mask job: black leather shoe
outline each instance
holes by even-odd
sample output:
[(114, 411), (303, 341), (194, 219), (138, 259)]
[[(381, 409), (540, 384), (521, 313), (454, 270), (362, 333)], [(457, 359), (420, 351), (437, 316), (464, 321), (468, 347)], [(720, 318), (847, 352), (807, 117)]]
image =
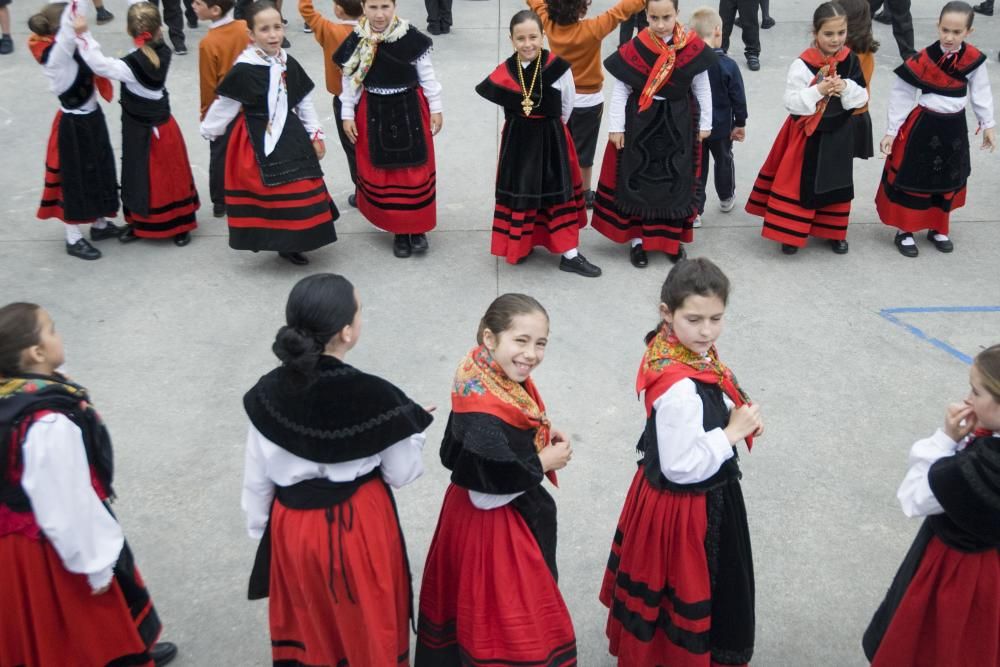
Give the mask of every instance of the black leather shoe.
[(781, 244), (781, 249), (784, 254), (788, 255), (792, 255), (797, 253), (799, 249), (798, 247), (790, 244)]
[(629, 255), (631, 264), (637, 268), (644, 268), (648, 266), (648, 257), (642, 245), (640, 244), (631, 246)]
[(560, 259), (559, 269), (563, 271), (575, 273), (585, 277), (599, 277), (602, 273), (601, 269), (588, 261), (583, 255), (578, 253), (572, 260), (568, 259), (564, 256)]
[(101, 258), (102, 254), (99, 250), (95, 248), (86, 240), (82, 238), (72, 244), (66, 243), (66, 252), (70, 255), (85, 260), (96, 260)]
[(357, 208), (357, 198), (356, 194), (351, 193), (348, 198), (348, 205), (354, 208)]
[(849, 246), (847, 240), (831, 240), (830, 245), (833, 252), (837, 254), (847, 254), (849, 251)]
[(687, 255), (685, 247), (681, 244), (677, 253), (673, 254), (667, 253), (667, 257), (669, 258), (671, 262), (675, 264), (681, 260), (686, 259)]
[(157, 642), (149, 651), (149, 656), (154, 662), (155, 667), (161, 667), (172, 661), (178, 655), (178, 649), (176, 645), (170, 642)]
[(181, 247), (185, 246), (189, 244), (191, 240), (190, 232), (184, 232), (173, 237), (173, 241), (176, 246)]
[(521, 259), (516, 260), (515, 265), (520, 265), (524, 263), (534, 252), (534, 248), (531, 248), (528, 253), (528, 254), (523, 257), (519, 258)]
[(213, 203), (213, 217), (218, 218), (225, 217), (226, 213), (226, 208), (224, 203)]
[(951, 253), (954, 249), (954, 245), (950, 239), (940, 241), (935, 239), (935, 230), (929, 230), (927, 236), (928, 240), (931, 241), (937, 250), (943, 253)]
[(100, 241), (112, 238), (119, 238), (125, 227), (123, 226), (117, 226), (110, 222), (107, 222), (106, 227), (98, 229), (92, 225), (89, 233), (91, 241)]
[(874, 22), (875, 21), (887, 25), (891, 25), (892, 21), (891, 15), (884, 9), (875, 14), (872, 18)]
[(986, 16), (993, 16), (994, 12), (994, 4), (993, 0), (989, 0), (974, 6), (973, 9), (975, 12)]
[(133, 242), (139, 240), (139, 237), (135, 235), (135, 231), (131, 225), (126, 225), (122, 230), (118, 237), (119, 242), (124, 244)]
[(760, 29), (769, 29), (775, 26), (777, 22), (773, 18), (768, 16), (763, 18), (760, 25)]
[(412, 253), (418, 254), (426, 252), (428, 250), (429, 246), (428, 240), (425, 234), (412, 234), (409, 239)]
[(907, 245), (903, 245), (902, 241), (908, 238), (912, 239), (913, 235), (910, 233), (900, 233), (895, 234), (894, 243), (902, 256), (913, 258), (918, 256), (919, 251), (915, 243)]
[(397, 234), (394, 239), (393, 246), (393, 253), (396, 258), (409, 258), (412, 254), (412, 250), (410, 238), (410, 235), (406, 234)]
[(103, 25), (113, 20), (115, 16), (102, 6), (96, 10), (96, 23), (99, 25)]
[(754, 55), (751, 55), (746, 57), (747, 66), (750, 71), (759, 71), (761, 67), (760, 61), (758, 56)]
[(595, 200), (595, 194), (593, 190), (585, 190), (584, 193), (584, 201), (586, 209), (593, 209)]
[(427, 32), (432, 35), (436, 36), (442, 34), (441, 28), (435, 24), (429, 24), (427, 27)]
[(304, 254), (297, 252), (279, 252), (278, 254), (281, 258), (286, 260), (295, 265), (305, 265), (309, 264), (309, 260)]

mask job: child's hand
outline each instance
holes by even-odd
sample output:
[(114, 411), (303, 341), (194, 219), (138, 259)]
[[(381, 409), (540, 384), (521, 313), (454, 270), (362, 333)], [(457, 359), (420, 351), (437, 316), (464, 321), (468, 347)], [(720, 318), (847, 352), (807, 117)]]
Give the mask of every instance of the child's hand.
[(103, 587), (96, 589), (92, 589), (91, 594), (93, 596), (98, 596), (104, 594), (110, 590), (111, 586), (110, 582)]
[(624, 146), (624, 132), (609, 132), (609, 142), (618, 150), (622, 150)]
[(946, 410), (945, 422), (943, 429), (946, 435), (956, 442), (960, 441), (975, 429), (977, 420), (971, 406), (961, 403), (955, 403), (949, 405)]
[(320, 139), (317, 139), (312, 142), (317, 157), (320, 161), (324, 158), (326, 150), (324, 141)]
[(741, 142), (745, 141), (746, 132), (745, 131), (745, 127), (737, 127), (732, 130), (730, 138), (733, 141)]
[(538, 455), (544, 472), (548, 472), (562, 469), (566, 466), (572, 457), (572, 449), (568, 439), (557, 440), (557, 435), (554, 431), (551, 444), (543, 448)]
[(886, 134), (880, 142), (880, 150), (884, 156), (890, 156), (892, 152), (892, 148), (894, 141), (895, 137), (890, 135)]
[(831, 78), (825, 78), (816, 85), (817, 90), (825, 97), (830, 95), (834, 91), (835, 80)]
[(997, 146), (996, 132), (995, 128), (990, 128), (983, 131), (983, 142), (981, 150), (988, 150), (992, 153), (996, 150)]
[(698, 135), (700, 141), (704, 141), (706, 139), (711, 135), (711, 131), (704, 130), (700, 130)]
[(81, 15), (75, 15), (73, 19), (73, 26), (74, 30), (77, 35), (81, 35), (88, 31), (88, 25), (86, 17)]
[(760, 409), (758, 405), (744, 405), (731, 411), (729, 422), (724, 431), (730, 443), (734, 445), (748, 436), (763, 432), (763, 423), (760, 414)]
[(424, 410), (429, 413), (432, 413), (436, 411), (436, 405), (430, 404), (428, 405), (422, 406)]
[(355, 120), (352, 119), (342, 120), (343, 129), (351, 144), (356, 144), (358, 135), (357, 126)]
[(431, 128), (431, 132), (432, 136), (437, 135), (441, 130), (443, 126), (443, 114), (439, 112), (433, 114), (432, 112), (430, 122)]

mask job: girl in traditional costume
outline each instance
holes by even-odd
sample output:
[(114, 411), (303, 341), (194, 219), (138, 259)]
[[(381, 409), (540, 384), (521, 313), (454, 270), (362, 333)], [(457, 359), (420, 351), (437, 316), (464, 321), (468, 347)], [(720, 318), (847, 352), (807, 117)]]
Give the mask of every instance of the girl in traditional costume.
[(578, 252), (579, 231), (587, 222), (576, 152), (566, 124), (573, 110), (575, 87), (569, 63), (541, 47), (544, 36), (539, 16), (529, 10), (521, 10), (511, 19), (510, 36), (516, 52), (475, 88), (478, 94), (502, 107), (505, 114), (496, 179), (496, 193), (491, 252), (512, 264), (521, 263), (538, 245), (562, 256), (559, 269), (597, 278), (602, 272)]
[(893, 243), (905, 257), (916, 257), (919, 252), (912, 234), (926, 229), (928, 239), (940, 252), (951, 253), (954, 245), (949, 236), (950, 213), (965, 204), (967, 182), (971, 169), (965, 107), (970, 100), (983, 135), (982, 148), (995, 151), (997, 144), (991, 87), (985, 65), (986, 55), (964, 40), (971, 34), (974, 15), (972, 7), (964, 2), (948, 2), (942, 10), (938, 22), (939, 40), (906, 60), (896, 70), (888, 107), (888, 126), (879, 148), (887, 157), (876, 199), (876, 208), (882, 223), (898, 229)]
[(913, 667), (920, 665), (947, 667), (1000, 664), (1000, 345), (994, 345), (977, 355), (970, 370), (970, 391), (963, 403), (948, 405), (944, 425), (928, 438), (915, 442), (909, 453), (909, 468), (896, 495), (907, 517), (926, 517), (891, 585), (864, 636), (863, 647), (873, 667)]
[(854, 126), (854, 158), (868, 159), (874, 156), (874, 147), (873, 130), (869, 108), (872, 79), (875, 67), (875, 55), (880, 45), (878, 41), (874, 39), (870, 7), (868, 0), (836, 0), (845, 10), (847, 21), (847, 31), (846, 45), (858, 58), (869, 97), (868, 103), (853, 112), (851, 122)]
[(13, 303), (0, 308), (0, 587), (4, 598), (0, 610), (0, 665), (30, 665), (34, 667), (64, 667), (68, 665), (129, 665), (151, 667), (167, 664), (177, 653), (176, 645), (156, 642), (162, 626), (118, 522), (111, 511), (113, 460), (110, 436), (84, 388), (57, 372), (64, 361), (63, 344), (50, 315), (36, 304)]
[(599, 179), (592, 220), (593, 228), (616, 243), (631, 243), (630, 262), (639, 269), (648, 265), (647, 250), (663, 251), (675, 262), (686, 255), (682, 244), (693, 241), (693, 222), (697, 214), (696, 190), (702, 141), (712, 130), (712, 98), (707, 69), (718, 60), (713, 50), (695, 33), (677, 22), (678, 0), (649, 0), (645, 6), (649, 26), (607, 58), (604, 64), (614, 80), (609, 113), (610, 132)]
[(852, 200), (854, 196), (853, 161), (855, 154), (855, 125), (852, 120), (853, 110), (863, 107), (869, 101), (859, 59), (846, 45), (848, 27), (845, 10), (837, 2), (825, 2), (817, 7), (813, 16), (814, 43), (791, 64), (787, 74), (784, 103), (790, 115), (782, 126), (756, 180), (746, 206), (746, 211), (763, 218), (762, 237), (778, 242), (784, 254), (793, 254), (806, 245), (809, 236), (827, 239), (834, 253), (845, 254), (850, 250), (846, 238)]
[(74, 22), (82, 59), (97, 75), (122, 82), (120, 98), (122, 109), (122, 183), (121, 194), (125, 219), (129, 224), (119, 236), (119, 241), (124, 243), (143, 238), (172, 238), (176, 246), (186, 246), (190, 240), (190, 231), (197, 227), (195, 214), (200, 206), (183, 137), (171, 113), (165, 82), (172, 55), (171, 49), (164, 44), (161, 32), (162, 23), (156, 6), (146, 2), (138, 2), (129, 6), (127, 17), (127, 30), (137, 48), (121, 59), (108, 58), (102, 53), (100, 45), (89, 31), (85, 14), (80, 12)]
[(722, 330), (729, 285), (727, 277), (710, 261), (701, 258), (679, 262), (670, 272), (661, 290), (657, 328), (646, 336), (647, 349), (639, 369), (636, 390), (644, 396), (647, 420), (637, 448), (642, 457), (620, 516), (599, 600), (610, 609), (606, 628), (611, 652), (622, 666), (708, 667), (749, 664), (754, 646), (754, 580), (751, 547), (735, 446), (744, 439), (749, 451), (753, 437), (764, 431), (758, 406), (750, 405), (730, 369), (720, 361), (714, 344)]
[(452, 410), (441, 447), (441, 460), (452, 474), (424, 570), (421, 592), (416, 667), (467, 664), (562, 666), (576, 665), (576, 642), (571, 620), (557, 585), (555, 501), (541, 485), (546, 477), (555, 485), (555, 471), (564, 467), (572, 455), (569, 439), (562, 432), (552, 429), (543, 402), (529, 374), (543, 361), (549, 328), (548, 316), (536, 299), (520, 294), (505, 294), (495, 299), (480, 322), (476, 346), (461, 361), (452, 386)]
[(201, 135), (210, 141), (222, 136), (235, 118), (228, 144), (225, 173), (225, 201), (229, 227), (229, 244), (233, 249), (276, 251), (284, 259), (296, 265), (309, 264), (304, 252), (335, 242), (334, 222), (340, 215), (327, 190), (319, 161), (325, 153), (324, 134), (310, 94), (315, 85), (296, 60), (283, 50), (284, 28), (280, 13), (268, 0), (259, 0), (246, 9), (245, 16), (252, 43), (240, 56), (217, 90), (219, 96), (209, 109), (201, 125)]
[(78, 53), (73, 25), (74, 4), (52, 3), (29, 19), (29, 28), (33, 33), (29, 41), (29, 48), (50, 82), (50, 90), (58, 96), (61, 105), (52, 124), (45, 160), (45, 182), (37, 217), (41, 219), (57, 218), (65, 223), (66, 250), (69, 255), (86, 260), (98, 260), (103, 254), (85, 239), (79, 229), (80, 224), (91, 223), (90, 237), (93, 242), (117, 237), (123, 229), (107, 221), (118, 213), (118, 188), (114, 158), (104, 116), (97, 100), (98, 93), (110, 102), (112, 90), (109, 80), (94, 75)]
[(395, 14), (395, 0), (364, 0), (364, 15), (353, 32), (333, 55), (334, 61), (343, 69), (342, 116), (344, 131), (356, 147), (357, 173), (357, 203), (360, 212), (375, 226), (394, 234), (393, 253), (402, 258), (428, 251), (427, 233), (436, 226), (436, 171), (433, 137), (442, 127), (441, 87), (435, 76), (430, 56), (432, 42), (428, 37)]
[(340, 275), (318, 274), (301, 280), (292, 290), (286, 308), (287, 325), (280, 329), (272, 349), (283, 364), (260, 379), (243, 399), (250, 420), (242, 501), (250, 536), (261, 540), (250, 581), (249, 599), (268, 597), (273, 664), (318, 665), (408, 665), (412, 598), (406, 550), (391, 489), (411, 483), (423, 473), (421, 454), (431, 415), (385, 379), (359, 371), (345, 362), (346, 354), (357, 344), (361, 331), (361, 303), (352, 285)]

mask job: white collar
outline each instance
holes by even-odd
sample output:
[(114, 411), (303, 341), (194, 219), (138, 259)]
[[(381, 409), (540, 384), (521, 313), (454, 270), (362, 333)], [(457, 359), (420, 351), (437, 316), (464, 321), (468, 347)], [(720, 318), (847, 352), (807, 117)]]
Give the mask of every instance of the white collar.
[(225, 15), (221, 17), (217, 20), (210, 23), (209, 29), (214, 29), (233, 22), (234, 20), (234, 12), (231, 8)]

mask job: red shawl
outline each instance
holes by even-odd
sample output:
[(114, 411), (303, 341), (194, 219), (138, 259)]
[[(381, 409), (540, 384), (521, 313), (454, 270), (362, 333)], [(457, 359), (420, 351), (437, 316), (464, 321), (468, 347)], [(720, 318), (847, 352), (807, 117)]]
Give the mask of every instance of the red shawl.
[[(810, 83), (810, 86), (817, 84), (832, 72), (836, 72), (837, 65), (845, 60), (851, 53), (850, 49), (844, 46), (837, 53), (831, 56), (826, 55), (816, 47), (811, 47), (798, 56), (808, 65), (819, 70)], [(825, 96), (817, 103), (815, 112), (811, 115), (800, 117), (797, 122), (807, 136), (811, 136), (815, 131), (821, 120), (829, 102), (829, 96)]]
[(638, 104), (638, 112), (646, 111), (652, 104), (653, 98), (669, 81), (675, 67), (677, 51), (682, 49), (691, 41), (698, 38), (697, 34), (687, 30), (677, 21), (674, 27), (671, 43), (667, 44), (649, 28), (641, 31), (638, 36), (639, 40), (654, 53), (659, 52), (660, 54), (652, 67), (639, 99)]

